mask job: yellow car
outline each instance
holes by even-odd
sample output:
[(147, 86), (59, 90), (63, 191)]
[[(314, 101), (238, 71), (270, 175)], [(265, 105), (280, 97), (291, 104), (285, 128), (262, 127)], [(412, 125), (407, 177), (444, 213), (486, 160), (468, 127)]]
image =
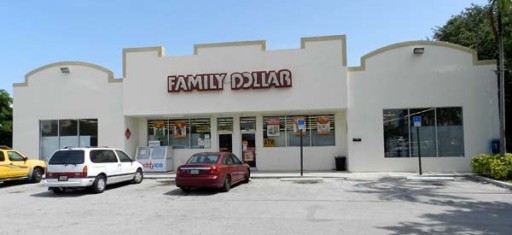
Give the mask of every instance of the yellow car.
[(26, 157), (17, 151), (5, 146), (0, 146), (0, 181), (21, 180), (26, 179), (33, 183), (39, 183), (41, 180), (46, 168), (46, 162), (39, 160), (30, 160)]

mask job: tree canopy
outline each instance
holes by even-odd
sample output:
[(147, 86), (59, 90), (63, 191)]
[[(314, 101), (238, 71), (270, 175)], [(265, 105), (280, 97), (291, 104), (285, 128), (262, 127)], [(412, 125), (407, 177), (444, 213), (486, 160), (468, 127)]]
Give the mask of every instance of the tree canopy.
[[(451, 17), (444, 26), (433, 28), (433, 40), (444, 41), (461, 45), (477, 51), (479, 60), (494, 59), (498, 59), (497, 40), (493, 31), (492, 24), (492, 20), (496, 21), (490, 13), (490, 5), (483, 6), (473, 5), (459, 14)], [(512, 55), (512, 9), (510, 4), (506, 4), (501, 13), (502, 17), (505, 64), (505, 94), (506, 116), (505, 120), (506, 124), (509, 128), (506, 129), (507, 145), (508, 151), (512, 151), (512, 83), (511, 79)]]
[(3, 90), (0, 90), (0, 145), (3, 145), (12, 146), (12, 99), (7, 91)]

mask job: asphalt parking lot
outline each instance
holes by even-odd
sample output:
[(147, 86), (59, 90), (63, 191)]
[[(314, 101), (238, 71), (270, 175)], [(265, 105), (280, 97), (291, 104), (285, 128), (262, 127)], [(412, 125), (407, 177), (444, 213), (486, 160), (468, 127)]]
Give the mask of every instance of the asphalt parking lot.
[(77, 190), (61, 195), (56, 195), (46, 189), (43, 184), (26, 184), (0, 185), (0, 208), (3, 218), (0, 234), (242, 234), (472, 234), (509, 234), (512, 230), (512, 191), (492, 185), (458, 178), (454, 181), (440, 182), (412, 182), (402, 178), (385, 177), (377, 179), (324, 179), (318, 182), (285, 181), (278, 179), (253, 179), (249, 183), (236, 186), (227, 193), (221, 193), (214, 190), (200, 190), (185, 194), (171, 183), (148, 179), (139, 185), (125, 184), (110, 186), (103, 194), (92, 194), (84, 190)]

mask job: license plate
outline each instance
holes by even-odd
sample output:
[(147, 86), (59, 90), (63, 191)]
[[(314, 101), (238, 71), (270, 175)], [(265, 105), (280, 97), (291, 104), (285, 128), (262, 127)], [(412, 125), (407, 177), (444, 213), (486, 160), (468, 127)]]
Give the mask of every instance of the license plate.
[(191, 169), (190, 172), (190, 174), (199, 174), (199, 170), (195, 169)]
[(58, 179), (58, 181), (67, 181), (68, 179), (68, 177), (66, 176), (59, 176)]

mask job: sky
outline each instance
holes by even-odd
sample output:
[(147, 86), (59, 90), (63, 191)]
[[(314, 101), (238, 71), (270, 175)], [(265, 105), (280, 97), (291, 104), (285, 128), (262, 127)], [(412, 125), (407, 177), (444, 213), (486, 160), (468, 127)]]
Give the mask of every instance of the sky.
[(432, 38), (434, 28), (442, 26), (453, 16), (459, 14), (473, 4), (485, 5), (489, 0), (285, 0), (88, 0), (1, 0), (0, 5), (0, 42), (2, 54), (0, 58), (0, 88), (12, 93), (13, 83), (23, 82), (25, 74), (47, 64), (64, 61), (80, 61), (96, 64), (111, 70), (116, 78), (122, 78), (122, 48), (131, 48), (164, 46), (166, 56), (192, 55), (194, 44), (243, 41), (266, 40), (268, 50), (275, 50), (300, 48), (300, 38), (335, 35), (346, 35), (348, 66), (359, 66), (361, 56), (388, 45), (405, 41), (426, 40)]

